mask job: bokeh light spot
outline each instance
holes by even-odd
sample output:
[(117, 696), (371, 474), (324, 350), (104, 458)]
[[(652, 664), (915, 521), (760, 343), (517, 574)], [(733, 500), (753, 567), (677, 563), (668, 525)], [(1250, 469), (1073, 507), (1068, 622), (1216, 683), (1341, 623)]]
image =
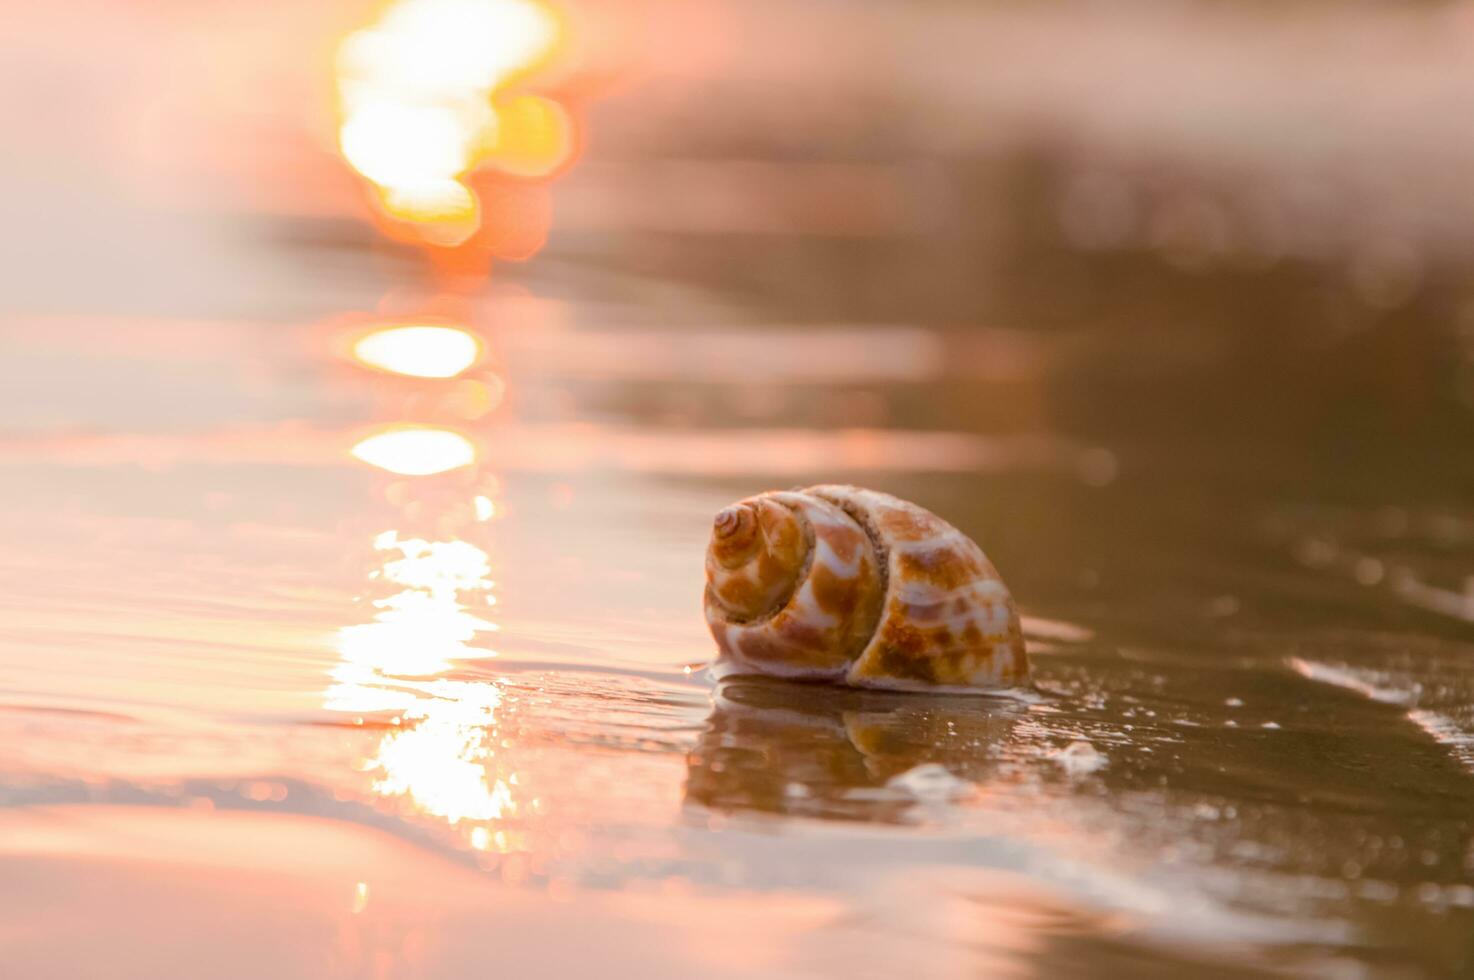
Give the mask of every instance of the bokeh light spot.
[(537, 95), (504, 96), (505, 90), (551, 58), (563, 42), (563, 21), (542, 0), (396, 0), (375, 23), (349, 35), (339, 48), (337, 63), (340, 122), (338, 141), (346, 162), (373, 185), (383, 214), (414, 226), (425, 241), (447, 247), (465, 242), (479, 229), (484, 210), (466, 177), (486, 164), (518, 177), (548, 176), (570, 158), (573, 144), (571, 119), (560, 105)]
[(354, 457), (373, 466), (401, 475), (418, 476), (435, 474), (470, 465), (476, 458), (476, 447), (463, 436), (451, 430), (428, 427), (402, 427), (379, 433), (361, 440), (350, 451)]
[(475, 336), (466, 331), (450, 326), (408, 325), (380, 329), (359, 338), (353, 347), (354, 358), (365, 365), (385, 371), (416, 377), (433, 378), (450, 378), (458, 375), (474, 364), (481, 354), (481, 345)]

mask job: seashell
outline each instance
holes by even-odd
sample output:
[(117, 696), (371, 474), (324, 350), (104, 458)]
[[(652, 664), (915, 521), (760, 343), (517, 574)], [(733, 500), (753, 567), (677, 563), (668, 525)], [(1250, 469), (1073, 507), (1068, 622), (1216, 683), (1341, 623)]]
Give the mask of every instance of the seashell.
[(763, 493), (736, 503), (717, 514), (707, 555), (706, 619), (722, 655), (718, 665), (723, 673), (760, 673), (793, 678), (826, 680), (860, 687), (910, 690), (1011, 688), (1027, 683), (1028, 665), (1018, 614), (1009, 591), (977, 544), (931, 512), (890, 495), (851, 486), (823, 485), (795, 491)]

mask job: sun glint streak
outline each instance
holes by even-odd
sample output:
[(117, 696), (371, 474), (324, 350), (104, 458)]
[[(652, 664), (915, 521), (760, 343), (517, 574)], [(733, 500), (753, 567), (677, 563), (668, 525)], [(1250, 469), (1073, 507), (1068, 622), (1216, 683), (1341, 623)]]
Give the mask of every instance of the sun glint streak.
[(324, 701), (329, 710), (358, 713), (393, 712), (395, 727), (381, 738), (375, 754), (364, 761), (363, 770), (375, 776), (371, 788), (382, 796), (408, 798), (419, 811), (454, 822), (495, 820), (517, 812), (511, 781), (493, 778), (488, 768), (494, 757), (496, 713), (503, 697), (496, 684), (469, 682), (434, 676), (453, 668), (455, 661), (487, 656), (491, 651), (471, 645), (478, 633), (496, 630), (496, 625), (471, 614), (461, 600), (474, 596), (489, 606), (492, 600), (489, 556), (465, 540), (429, 541), (417, 538), (402, 539), (393, 529), (377, 536), (373, 544), (386, 558), (371, 578), (401, 588), (376, 602), (372, 621), (341, 627), (336, 640), (340, 659)]
[(487, 765), (493, 754), (489, 744), (501, 695), (495, 686), (446, 681), (435, 686), (442, 696), (432, 698), (405, 713), (401, 720), (402, 728), (386, 735), (366, 768), (379, 774), (372, 787), (384, 796), (408, 796), (421, 811), (455, 822), (463, 820), (497, 820), (516, 808), (511, 792), (504, 780), (488, 778)]
[[(421, 539), (400, 539), (392, 529), (376, 537), (376, 550), (398, 553), (400, 557), (387, 559), (376, 577), (403, 589), (373, 602), (376, 611), (370, 622), (345, 626), (338, 631), (337, 648), (342, 661), (334, 671), (334, 678), (346, 683), (352, 692), (363, 686), (364, 680), (431, 676), (449, 669), (455, 661), (487, 656), (488, 651), (471, 645), (478, 633), (497, 631), (497, 625), (469, 612), (460, 600), (463, 592), (477, 594), (487, 606), (493, 598), (488, 556), (480, 549), (462, 540), (432, 542)], [(328, 707), (341, 710), (366, 710), (340, 701), (345, 692), (333, 689)]]

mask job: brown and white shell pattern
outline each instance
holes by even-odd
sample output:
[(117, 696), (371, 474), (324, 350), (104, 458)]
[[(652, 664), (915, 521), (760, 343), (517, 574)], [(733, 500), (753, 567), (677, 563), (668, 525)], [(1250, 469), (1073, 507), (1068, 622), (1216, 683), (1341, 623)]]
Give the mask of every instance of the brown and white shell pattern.
[(836, 681), (860, 687), (900, 689), (1003, 689), (1027, 683), (1028, 664), (1017, 611), (1009, 591), (977, 544), (931, 512), (887, 494), (844, 485), (822, 485), (796, 491), (764, 493), (739, 502), (717, 514), (707, 555), (706, 617), (720, 651), (722, 670)]

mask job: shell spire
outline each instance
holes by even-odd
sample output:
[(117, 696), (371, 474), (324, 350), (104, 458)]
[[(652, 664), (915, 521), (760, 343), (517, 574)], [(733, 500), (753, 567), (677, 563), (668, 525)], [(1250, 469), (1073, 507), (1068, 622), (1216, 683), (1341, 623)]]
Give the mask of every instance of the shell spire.
[(929, 511), (889, 495), (850, 486), (822, 485), (799, 491), (764, 493), (739, 502), (717, 514), (707, 555), (706, 615), (725, 670), (837, 681), (855, 686), (900, 689), (994, 689), (1020, 686), (1028, 680), (1028, 664), (1016, 606), (993, 566), (974, 541)]
[(715, 516), (707, 559), (707, 571), (711, 599), (733, 618), (742, 621), (755, 619), (774, 609), (779, 601), (792, 592), (805, 561), (809, 547), (803, 525), (791, 510), (772, 500), (756, 498), (727, 507)]

